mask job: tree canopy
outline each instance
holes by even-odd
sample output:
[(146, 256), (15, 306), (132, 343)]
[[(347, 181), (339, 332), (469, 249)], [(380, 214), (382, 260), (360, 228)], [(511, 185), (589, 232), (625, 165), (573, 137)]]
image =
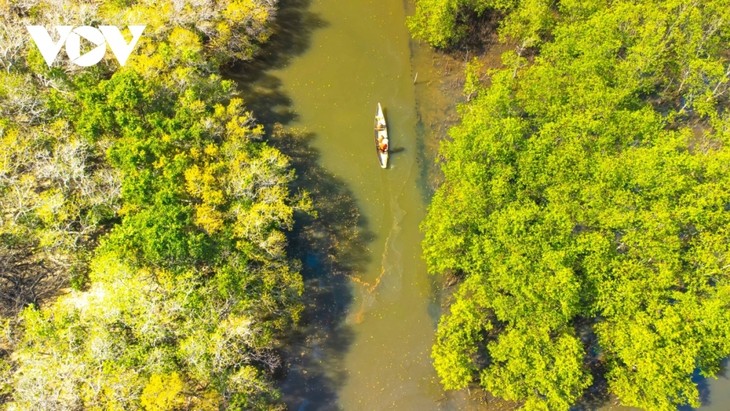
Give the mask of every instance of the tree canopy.
[(503, 39), (509, 37), (522, 41), (522, 47), (529, 47), (537, 45), (548, 33), (550, 28), (554, 23), (553, 0), (417, 0), (415, 14), (407, 18), (407, 24), (413, 36), (418, 39), (423, 40), (435, 47), (445, 49), (456, 46), (468, 36), (470, 26), (480, 19), (491, 16), (501, 17), (499, 33)]
[[(2, 297), (6, 329), (3, 347), (12, 353), (2, 359), (2, 392), (9, 408), (76, 409), (269, 409), (282, 407), (271, 377), (281, 364), (276, 351), (284, 334), (299, 319), (302, 282), (297, 263), (286, 256), (286, 231), (292, 228), (295, 209), (306, 209), (306, 197), (289, 192), (293, 174), (288, 158), (264, 141), (263, 131), (230, 81), (221, 79), (220, 68), (234, 59), (249, 60), (269, 37), (276, 1), (240, 0), (225, 2), (146, 1), (58, 3), (54, 2), (0, 3), (5, 20), (0, 36), (3, 69), (0, 73), (0, 209), (0, 263), (4, 264)], [(125, 67), (118, 67), (113, 59), (106, 59), (95, 67), (79, 69), (62, 58), (49, 69), (32, 43), (15, 40), (25, 24), (55, 23), (57, 19), (67, 24), (146, 24), (145, 33)]]
[[(625, 405), (668, 411), (684, 404), (699, 406), (699, 393), (691, 378), (697, 370), (706, 377), (717, 374), (721, 360), (730, 354), (730, 168), (727, 46), (729, 9), (726, 2), (639, 1), (547, 3), (551, 18), (538, 40), (531, 40), (532, 22), (513, 16), (544, 15), (543, 3), (527, 1), (513, 5), (502, 26), (519, 51), (504, 54), (504, 68), (491, 72), (490, 87), (470, 85), (471, 100), (460, 107), (461, 120), (442, 147), (444, 183), (436, 193), (422, 227), (425, 232), (424, 251), (431, 272), (456, 274), (461, 280), (449, 311), (441, 318), (432, 357), (445, 389), (461, 389), (476, 383), (502, 398), (521, 401), (527, 409), (567, 409), (578, 401), (600, 372), (607, 381), (609, 390)], [(534, 49), (530, 60), (520, 53), (526, 45)], [(418, 5), (425, 10), (434, 6), (425, 0)]]

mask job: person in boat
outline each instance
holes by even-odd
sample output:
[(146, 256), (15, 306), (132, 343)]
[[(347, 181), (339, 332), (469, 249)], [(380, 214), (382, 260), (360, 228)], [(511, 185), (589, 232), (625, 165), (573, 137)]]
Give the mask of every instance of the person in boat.
[(376, 128), (377, 131), (380, 131), (385, 130), (385, 124), (378, 122)]
[(383, 153), (387, 152), (388, 148), (388, 144), (384, 141), (383, 142), (382, 136), (379, 140), (379, 150)]

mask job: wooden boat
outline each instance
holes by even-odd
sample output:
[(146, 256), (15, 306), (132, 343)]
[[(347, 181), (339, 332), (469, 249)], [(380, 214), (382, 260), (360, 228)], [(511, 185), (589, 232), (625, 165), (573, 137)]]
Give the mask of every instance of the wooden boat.
[(375, 119), (375, 145), (379, 161), (382, 168), (387, 168), (389, 155), (389, 143), (387, 125), (380, 102), (378, 104)]

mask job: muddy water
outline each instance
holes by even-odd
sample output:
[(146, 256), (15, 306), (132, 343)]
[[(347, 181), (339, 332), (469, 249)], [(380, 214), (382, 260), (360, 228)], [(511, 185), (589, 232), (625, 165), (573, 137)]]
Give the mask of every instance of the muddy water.
[[(432, 163), (439, 137), (446, 132), (444, 118), (453, 121), (457, 84), (445, 84), (461, 78), (444, 74), (460, 72), (461, 67), (411, 43), (404, 22), (411, 4), (402, 0), (281, 0), (280, 29), (262, 60), (237, 72), (247, 103), (271, 132), (275, 123), (282, 123), (285, 130), (304, 130), (299, 138), (277, 142), (291, 156), (300, 173), (299, 185), (312, 193), (320, 215), (303, 219), (292, 253), (301, 259), (306, 282), (304, 328), (288, 352), (287, 374), (281, 377), (284, 399), (291, 410), (430, 410), (509, 409), (511, 405), (483, 399), (468, 399), (466, 393), (444, 393), (439, 386), (429, 356), (439, 312), (439, 302), (421, 259), (419, 224), (424, 215), (431, 174), (427, 165)], [(380, 169), (373, 141), (373, 118), (378, 101), (383, 105), (391, 137), (390, 168)], [(707, 409), (728, 409), (728, 379), (700, 383)]]
[[(344, 280), (333, 287), (348, 295), (317, 296), (320, 304), (333, 304), (339, 308), (309, 307), (315, 313), (328, 319), (305, 317), (311, 328), (294, 351), (284, 383), (284, 398), (290, 409), (408, 410), (462, 409), (466, 407), (459, 395), (447, 397), (440, 388), (430, 361), (430, 348), (433, 342), (438, 307), (433, 298), (433, 286), (420, 257), (421, 235), (417, 226), (425, 214), (425, 200), (420, 186), (419, 140), (409, 37), (405, 24), (406, 4), (401, 0), (315, 0), (297, 3), (300, 10), (290, 16), (300, 27), (285, 27), (284, 30), (303, 30), (304, 39), (293, 36), (278, 41), (300, 41), (301, 51), (292, 46), (290, 55), (275, 62), (257, 80), (253, 91), (263, 96), (262, 105), (278, 101), (280, 108), (252, 107), (257, 114), (267, 109), (269, 118), (284, 122), (287, 129), (301, 127), (311, 134), (307, 142), (314, 155), (321, 178), (341, 192), (335, 201), (346, 195), (358, 217), (349, 220), (353, 226), (334, 229), (335, 236), (356, 237), (362, 248), (350, 244), (361, 256), (341, 256), (355, 260), (343, 267), (341, 260), (328, 265), (327, 256), (315, 252), (304, 256), (305, 274), (315, 287), (332, 285), (330, 280), (317, 278), (319, 269)], [(390, 166), (381, 170), (376, 155), (373, 136), (373, 119), (378, 101), (382, 104), (389, 127), (391, 149)], [(322, 232), (329, 232), (328, 222), (320, 221)], [(334, 246), (330, 253), (343, 252)], [(309, 289), (314, 295), (322, 290)]]
[[(424, 214), (425, 207), (416, 183), (418, 175), (415, 101), (408, 38), (404, 25), (403, 1), (322, 0), (313, 2), (308, 9), (324, 22), (323, 28), (312, 33), (310, 49), (284, 69), (271, 73), (280, 79), (298, 116), (296, 123), (302, 125), (316, 136), (311, 143), (320, 153), (319, 164), (349, 187), (371, 234), (367, 246), (368, 262), (348, 274), (352, 297), (343, 319), (342, 327), (336, 331), (350, 334), (349, 343), (335, 367), (340, 368), (338, 386), (330, 404), (322, 404), (315, 389), (312, 397), (300, 396), (289, 399), (291, 408), (302, 409), (327, 407), (351, 410), (406, 409), (438, 409), (443, 397), (430, 364), (429, 353), (433, 338), (434, 320), (429, 313), (431, 286), (420, 257), (420, 235), (417, 227)], [(378, 101), (383, 105), (389, 125), (392, 153), (389, 169), (380, 169), (375, 153), (372, 132), (374, 110)]]

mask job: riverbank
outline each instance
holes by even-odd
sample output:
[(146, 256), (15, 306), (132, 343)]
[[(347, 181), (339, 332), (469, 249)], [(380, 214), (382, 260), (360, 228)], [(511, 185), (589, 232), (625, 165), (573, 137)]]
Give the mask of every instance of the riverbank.
[[(514, 46), (498, 43), (496, 33), (485, 35), (478, 48), (474, 45), (459, 50), (443, 51), (435, 50), (425, 43), (411, 39), (410, 45), (413, 73), (413, 82), (416, 96), (417, 130), (420, 137), (418, 151), (420, 171), (420, 186), (425, 203), (429, 203), (434, 192), (444, 179), (438, 163), (440, 161), (439, 150), (442, 141), (449, 138), (449, 129), (459, 122), (458, 106), (466, 101), (468, 97), (464, 94), (465, 74), (467, 63), (476, 59), (482, 67), (481, 81), (489, 85), (488, 71), (502, 67), (501, 55)], [(469, 410), (490, 411), (511, 411), (519, 408), (519, 404), (493, 397), (482, 389), (475, 389), (456, 393), (448, 393), (449, 396), (462, 395)], [(454, 283), (453, 278), (428, 276), (432, 283), (432, 295), (440, 311), (449, 306)], [(408, 15), (413, 15), (413, 5), (408, 2)]]
[[(436, 157), (440, 143), (447, 137), (448, 130), (457, 120), (456, 107), (466, 99), (460, 92), (464, 82), (464, 68), (470, 59), (466, 52), (447, 54), (434, 52), (430, 54), (431, 62), (424, 58), (431, 65), (426, 80), (421, 72), (414, 76), (414, 82), (422, 81), (427, 84), (417, 84), (417, 96), (424, 96), (417, 99), (418, 103), (419, 124), (424, 135), (429, 136), (424, 140), (422, 156), (424, 160), (422, 170), (422, 179), (429, 187), (426, 197), (430, 198), (434, 188), (438, 186), (442, 178), (436, 166), (425, 159)], [(720, 380), (702, 379), (697, 371), (692, 379), (699, 389), (702, 409), (726, 409), (727, 399), (726, 390), (722, 387), (727, 385), (727, 369), (723, 368)], [(596, 379), (594, 374), (594, 384), (575, 405), (579, 409), (596, 409), (627, 410), (631, 408), (615, 405), (618, 398), (607, 393), (605, 385)], [(476, 56), (487, 68), (492, 60), (482, 55)], [(447, 217), (448, 212), (438, 212), (435, 217), (436, 221)], [(444, 243), (449, 243), (441, 238), (432, 245), (437, 249)], [(540, 97), (527, 100), (540, 105)], [(442, 300), (442, 307), (448, 306), (448, 296)], [(435, 91), (428, 87), (434, 83), (438, 85)], [(498, 145), (501, 136), (497, 136), (493, 145)], [(472, 123), (481, 124), (478, 119), (471, 118)], [(484, 83), (488, 84), (488, 78), (484, 77)], [(427, 106), (439, 101), (432, 107)], [(651, 351), (647, 346), (647, 354)]]
[[(469, 47), (447, 51), (435, 50), (425, 43), (411, 39), (410, 43), (416, 98), (416, 108), (418, 119), (418, 130), (422, 137), (423, 144), (419, 152), (419, 160), (421, 164), (421, 182), (426, 200), (430, 199), (435, 190), (442, 183), (442, 176), (437, 162), (439, 158), (439, 149), (441, 141), (448, 138), (449, 129), (459, 121), (457, 107), (466, 101), (467, 97), (464, 93), (465, 73), (467, 63), (476, 59), (482, 67), (481, 81), (489, 85), (488, 71), (502, 67), (501, 54), (511, 49), (513, 45), (500, 43), (495, 32), (485, 36), (479, 46), (473, 44)], [(409, 13), (413, 15), (412, 4)]]

